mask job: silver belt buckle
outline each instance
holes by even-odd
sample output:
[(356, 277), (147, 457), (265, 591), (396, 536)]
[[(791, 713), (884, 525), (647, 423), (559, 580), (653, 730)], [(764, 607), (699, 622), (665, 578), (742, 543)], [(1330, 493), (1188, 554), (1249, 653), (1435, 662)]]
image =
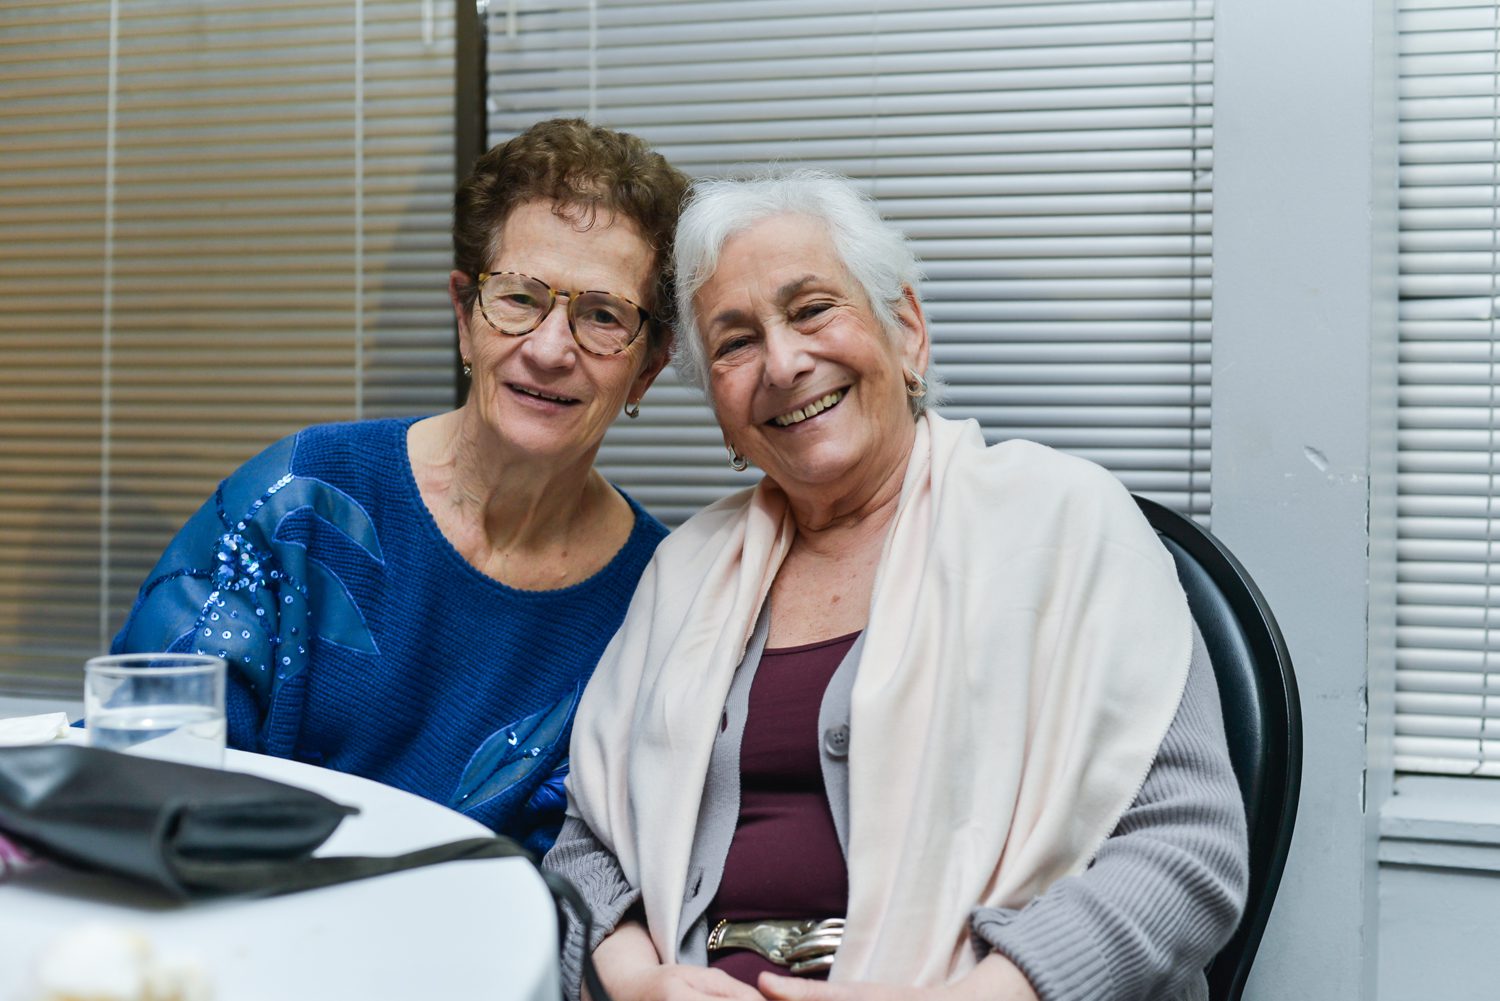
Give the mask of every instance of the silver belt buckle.
[(841, 942), (845, 922), (841, 917), (819, 920), (768, 919), (742, 922), (719, 921), (709, 934), (707, 948), (709, 952), (737, 949), (752, 950), (775, 964), (788, 967), (790, 974), (803, 975), (826, 971), (833, 965), (835, 954)]

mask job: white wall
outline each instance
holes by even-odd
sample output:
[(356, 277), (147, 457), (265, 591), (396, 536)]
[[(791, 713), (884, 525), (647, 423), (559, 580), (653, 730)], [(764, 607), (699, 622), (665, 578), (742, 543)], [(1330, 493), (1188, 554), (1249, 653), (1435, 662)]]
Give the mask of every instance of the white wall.
[(1345, 1001), (1375, 997), (1378, 939), (1376, 811), (1390, 767), (1382, 742), (1366, 742), (1369, 667), (1388, 685), (1387, 654), (1371, 638), (1372, 624), (1388, 634), (1386, 601), (1395, 569), (1370, 524), (1386, 520), (1394, 476), (1394, 264), (1395, 152), (1386, 123), (1395, 121), (1393, 74), (1394, 16), (1386, 0), (1230, 0), (1215, 8), (1215, 226), (1213, 527), (1254, 575), (1279, 619), (1297, 670), (1305, 725), (1305, 760), (1301, 809), (1287, 870), (1246, 998)]
[(1500, 873), (1449, 868), (1398, 865), (1382, 867), (1380, 880), (1381, 938), (1379, 1001), (1493, 1001), (1500, 993), (1500, 951), (1495, 946), (1496, 906), (1500, 899)]
[(1381, 813), (1379, 900), (1380, 910), (1379, 1001), (1493, 1001), (1500, 993), (1500, 950), (1495, 949), (1496, 908), (1500, 901), (1500, 781), (1427, 776), (1405, 776), (1397, 782)]

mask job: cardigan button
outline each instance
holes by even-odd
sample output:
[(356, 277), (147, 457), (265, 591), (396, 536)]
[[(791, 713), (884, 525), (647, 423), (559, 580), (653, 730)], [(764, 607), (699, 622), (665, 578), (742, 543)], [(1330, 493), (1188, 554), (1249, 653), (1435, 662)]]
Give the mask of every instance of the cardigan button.
[(824, 749), (830, 756), (841, 759), (847, 757), (849, 746), (849, 727), (845, 723), (826, 730), (824, 734)]

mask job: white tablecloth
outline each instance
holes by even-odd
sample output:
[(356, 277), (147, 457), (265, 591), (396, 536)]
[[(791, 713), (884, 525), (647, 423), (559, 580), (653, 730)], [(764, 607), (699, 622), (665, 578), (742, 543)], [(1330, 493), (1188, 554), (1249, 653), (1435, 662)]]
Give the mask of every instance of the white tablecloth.
[[(556, 924), (549, 894), (538, 876), (523, 859), (454, 862), (276, 898), (174, 906), (118, 881), (42, 866), (0, 885), (0, 1001), (29, 1001), (22, 992), (36, 954), (61, 933), (89, 921), (129, 927), (148, 937), (157, 953), (192, 958), (211, 976), (214, 1001), (413, 1001), (438, 998), (448, 1001), (554, 1001), (558, 997)], [(480, 824), (430, 801), (360, 778), (275, 758), (229, 751), (225, 766), (312, 789), (362, 810), (344, 821), (318, 854), (393, 854), (488, 832)]]

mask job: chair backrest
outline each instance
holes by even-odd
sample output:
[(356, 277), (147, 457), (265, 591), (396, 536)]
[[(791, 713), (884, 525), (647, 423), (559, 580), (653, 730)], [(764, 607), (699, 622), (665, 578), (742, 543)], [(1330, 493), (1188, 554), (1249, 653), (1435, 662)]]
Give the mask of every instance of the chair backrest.
[(1302, 758), (1302, 724), (1295, 676), (1283, 637), (1263, 596), (1243, 566), (1216, 538), (1189, 518), (1149, 500), (1137, 497), (1137, 503), (1173, 558), (1191, 610), (1210, 652), (1221, 701), (1230, 756), (1244, 801), (1249, 832), (1250, 880), (1245, 911), (1233, 936), (1207, 968), (1210, 996), (1213, 1001), (1237, 1001), (1240, 997), (1265, 928), (1284, 869), (1299, 799)]

